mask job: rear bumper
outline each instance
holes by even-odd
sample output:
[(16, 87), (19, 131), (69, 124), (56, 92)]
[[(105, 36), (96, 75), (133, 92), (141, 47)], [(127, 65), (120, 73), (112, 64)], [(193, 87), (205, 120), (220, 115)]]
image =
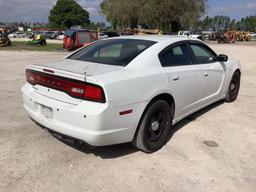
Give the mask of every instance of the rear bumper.
[[(134, 106), (127, 106), (118, 108), (114, 107), (109, 103), (97, 103), (85, 101), (82, 101), (78, 104), (71, 104), (56, 100), (42, 95), (36, 92), (30, 84), (26, 83), (22, 88), (24, 107), (32, 119), (42, 125), (49, 129), (84, 141), (90, 145), (95, 146), (100, 146), (109, 145), (128, 142), (132, 141), (140, 117), (137, 113), (141, 113), (144, 104), (137, 104)], [(47, 118), (43, 112), (44, 106), (52, 110), (52, 116)], [(120, 111), (129, 109), (133, 108), (133, 113), (121, 116), (119, 114)]]

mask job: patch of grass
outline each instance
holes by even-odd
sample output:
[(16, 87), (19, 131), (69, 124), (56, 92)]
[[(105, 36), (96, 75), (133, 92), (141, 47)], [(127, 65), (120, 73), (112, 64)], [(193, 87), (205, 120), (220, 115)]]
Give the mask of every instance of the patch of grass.
[(7, 51), (8, 50), (18, 51), (22, 50), (37, 51), (62, 51), (63, 47), (63, 45), (62, 44), (48, 43), (44, 46), (36, 45), (27, 45), (27, 42), (19, 41), (13, 41), (11, 46), (0, 47), (0, 51), (3, 50)]

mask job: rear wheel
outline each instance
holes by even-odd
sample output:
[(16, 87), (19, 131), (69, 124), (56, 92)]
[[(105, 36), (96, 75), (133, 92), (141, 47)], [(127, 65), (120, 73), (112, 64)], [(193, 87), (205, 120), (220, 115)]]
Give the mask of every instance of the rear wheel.
[(164, 145), (165, 145), (169, 137), (171, 131), (172, 121), (172, 113), (171, 108), (167, 102), (163, 100), (159, 100), (151, 104), (151, 105), (143, 116), (139, 126), (136, 134), (132, 142), (135, 147), (145, 152), (150, 153), (154, 152), (160, 149)]
[(41, 43), (42, 46), (45, 46), (46, 44), (46, 40), (42, 40)]
[(241, 76), (239, 71), (235, 71), (233, 75), (229, 86), (227, 92), (225, 100), (227, 102), (231, 102), (235, 101), (238, 95), (240, 87), (240, 76)]

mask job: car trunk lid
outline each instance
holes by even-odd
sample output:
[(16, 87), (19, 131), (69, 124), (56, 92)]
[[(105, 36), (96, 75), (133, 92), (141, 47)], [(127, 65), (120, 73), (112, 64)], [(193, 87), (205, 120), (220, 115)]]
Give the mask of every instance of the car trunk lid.
[(60, 60), (44, 64), (39, 64), (38, 66), (45, 68), (48, 68), (55, 69), (67, 72), (71, 72), (71, 73), (83, 75), (86, 74), (86, 76), (91, 76), (109, 72), (122, 69), (124, 67), (120, 66), (110, 65), (95, 63), (85, 61), (81, 61), (68, 59), (64, 59)]
[[(53, 62), (45, 64), (35, 65), (27, 65), (27, 69), (39, 72), (46, 74), (51, 77), (56, 77), (65, 78), (72, 81), (78, 81), (91, 84), (100, 85), (100, 82), (97, 81), (97, 79), (93, 78), (93, 75), (96, 75), (122, 69), (124, 67), (99, 64), (80, 61), (76, 61), (67, 59), (62, 60)], [(64, 91), (55, 89), (55, 85), (49, 86), (45, 86), (41, 84), (33, 85), (34, 91), (37, 93), (53, 99), (72, 104), (79, 104), (83, 99), (73, 97), (73, 96), (68, 94)], [(52, 81), (52, 78), (49, 79)], [(51, 83), (53, 82), (48, 82)]]

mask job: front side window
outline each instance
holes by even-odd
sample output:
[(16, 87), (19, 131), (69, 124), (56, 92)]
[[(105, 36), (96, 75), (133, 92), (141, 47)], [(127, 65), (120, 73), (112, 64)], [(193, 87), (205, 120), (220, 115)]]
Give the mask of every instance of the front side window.
[(130, 63), (133, 59), (145, 50), (157, 42), (144, 40), (128, 39), (110, 39), (108, 40), (104, 40), (96, 42), (76, 52), (67, 58), (70, 59), (84, 61), (93, 62), (101, 64), (116, 65), (121, 66), (125, 66)]
[(205, 47), (201, 45), (190, 45), (190, 46), (195, 57), (195, 60), (196, 64), (202, 64), (215, 62), (216, 61), (215, 57), (216, 58), (214, 54), (209, 50)]
[(160, 60), (163, 67), (175, 66), (186, 65), (191, 65), (192, 63), (192, 61), (187, 47), (185, 43), (184, 45), (179, 45), (169, 48), (163, 52), (163, 53), (159, 55)]

